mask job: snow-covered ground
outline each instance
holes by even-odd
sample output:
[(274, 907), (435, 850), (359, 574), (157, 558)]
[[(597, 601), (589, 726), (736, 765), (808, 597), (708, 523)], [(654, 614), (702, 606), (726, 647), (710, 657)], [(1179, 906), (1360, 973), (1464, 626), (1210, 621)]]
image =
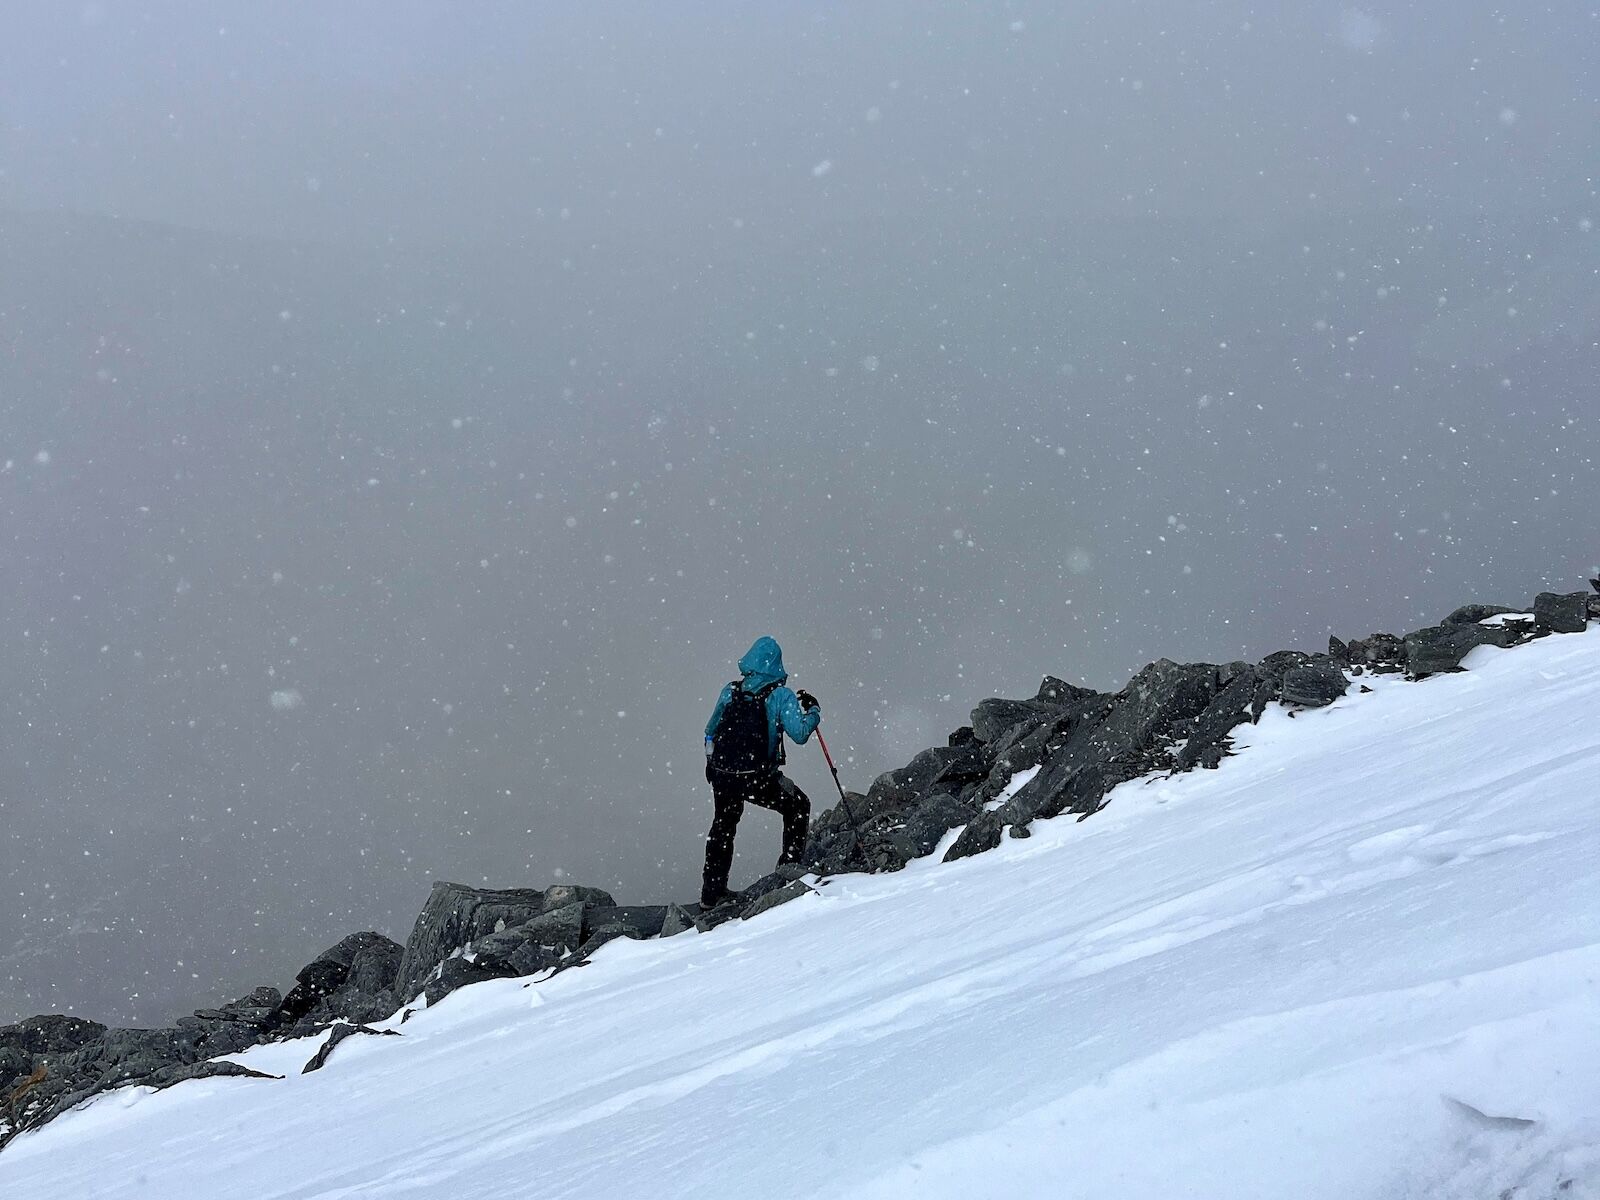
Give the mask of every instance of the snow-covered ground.
[(1410, 684), (1385, 679), (1321, 712), (1270, 710), (1221, 770), (1123, 786), (1090, 822), (1052, 821), (986, 855), (947, 866), (928, 859), (889, 877), (845, 877), (752, 923), (650, 943), (612, 943), (587, 967), (543, 984), (501, 980), (461, 991), (406, 1023), (403, 1038), (352, 1038), (318, 1074), (296, 1074), (316, 1044), (270, 1045), (238, 1057), (283, 1081), (215, 1080), (104, 1097), (0, 1153), (0, 1195), (9, 1200), (116, 1198), (704, 1197), (1264, 1197), (1594, 1198), (1600, 1185), (1600, 627), (1508, 651), (1476, 650), (1469, 673)]

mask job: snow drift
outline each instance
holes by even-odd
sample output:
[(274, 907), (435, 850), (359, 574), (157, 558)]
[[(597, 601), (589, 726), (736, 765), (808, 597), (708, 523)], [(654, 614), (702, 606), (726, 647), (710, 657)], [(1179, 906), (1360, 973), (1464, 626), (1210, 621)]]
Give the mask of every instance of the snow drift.
[(1295, 713), (1276, 704), (1233, 735), (1238, 754), (1213, 771), (1124, 782), (1094, 821), (1048, 820), (982, 856), (942, 864), (937, 853), (889, 876), (839, 876), (759, 920), (658, 941), (609, 943), (588, 966), (542, 982), (505, 978), (464, 988), (394, 1027), (402, 1036), (347, 1038), (315, 1074), (299, 1074), (323, 1038), (264, 1045), (233, 1057), (280, 1080), (217, 1079), (111, 1093), (14, 1142), (0, 1158), (0, 1194), (10, 1200), (67, 1197), (610, 1197), (742, 1196), (1395, 1197), (1600, 1197), (1600, 830), (1600, 625), (1584, 633), (1471, 652), (1467, 672), (1413, 683), (1382, 675), (1326, 708)]

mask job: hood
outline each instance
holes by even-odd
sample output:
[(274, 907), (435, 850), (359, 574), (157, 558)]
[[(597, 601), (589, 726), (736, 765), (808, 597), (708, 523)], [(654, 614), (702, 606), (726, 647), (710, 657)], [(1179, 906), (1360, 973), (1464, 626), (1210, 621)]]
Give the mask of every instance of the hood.
[(740, 659), (738, 665), (750, 690), (758, 690), (772, 683), (781, 683), (787, 679), (787, 673), (782, 660), (782, 651), (777, 641), (768, 635), (757, 639), (746, 654)]

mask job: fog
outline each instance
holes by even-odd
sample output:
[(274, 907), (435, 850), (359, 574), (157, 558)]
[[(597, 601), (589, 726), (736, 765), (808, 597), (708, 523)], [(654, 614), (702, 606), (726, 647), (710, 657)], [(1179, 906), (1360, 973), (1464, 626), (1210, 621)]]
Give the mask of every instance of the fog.
[[(982, 696), (1031, 694), (1045, 672), (1109, 689), (1154, 657), (1225, 660), (1430, 622), (1465, 600), (1517, 602), (1595, 571), (1600, 369), (1600, 19), (1589, 5), (1053, 4), (226, 4), (37, 5), (9, 14), (0, 79), (0, 1022), (46, 1010), (145, 1024), (273, 982), (352, 929), (404, 936), (435, 878), (506, 887), (593, 882), (633, 902), (694, 897), (711, 805), (700, 771), (700, 728), (735, 659), (763, 632), (782, 641), (794, 680), (818, 694), (846, 783), (857, 787), (947, 734)], [(778, 819), (752, 811), (741, 826), (735, 886), (771, 868)], [(790, 771), (821, 807), (833, 789), (819, 752), (800, 747)]]

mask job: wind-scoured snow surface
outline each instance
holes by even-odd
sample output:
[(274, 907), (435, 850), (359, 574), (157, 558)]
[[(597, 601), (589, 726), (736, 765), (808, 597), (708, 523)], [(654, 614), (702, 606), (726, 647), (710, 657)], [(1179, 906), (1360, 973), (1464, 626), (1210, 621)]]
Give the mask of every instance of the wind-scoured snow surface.
[(1600, 627), (1509, 651), (1477, 650), (1466, 674), (1415, 683), (1366, 679), (1376, 690), (1294, 718), (1273, 707), (1219, 771), (1123, 785), (1093, 820), (1038, 823), (1032, 837), (955, 865), (926, 860), (895, 876), (842, 878), (755, 921), (651, 943), (612, 943), (586, 968), (543, 983), (500, 980), (461, 991), (404, 1024), (402, 1038), (352, 1038), (314, 1075), (297, 1074), (316, 1042), (270, 1045), (237, 1057), (284, 1080), (214, 1080), (103, 1097), (0, 1154), (0, 1194), (11, 1200), (106, 1197), (829, 1197), (1287, 1197), (1600, 1197)]

